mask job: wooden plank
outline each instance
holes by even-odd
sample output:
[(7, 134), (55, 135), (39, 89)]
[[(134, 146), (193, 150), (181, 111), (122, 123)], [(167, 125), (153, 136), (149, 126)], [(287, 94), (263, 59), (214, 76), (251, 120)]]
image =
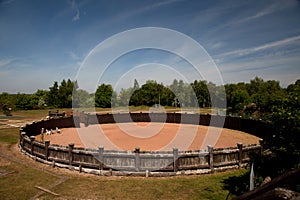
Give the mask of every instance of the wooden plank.
[(56, 196), (60, 196), (60, 195), (51, 191), (40, 186), (36, 186), (34, 187), (43, 191), (53, 195)]

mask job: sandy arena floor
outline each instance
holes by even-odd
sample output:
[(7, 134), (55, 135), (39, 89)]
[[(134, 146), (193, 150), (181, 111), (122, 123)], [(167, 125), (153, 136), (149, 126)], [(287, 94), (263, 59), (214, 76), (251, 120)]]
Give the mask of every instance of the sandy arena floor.
[[(208, 144), (212, 145), (216, 148), (235, 147), (239, 141), (245, 145), (259, 143), (259, 138), (255, 136), (239, 131), (229, 129), (185, 124), (157, 123), (122, 123), (120, 124), (111, 124), (91, 125), (87, 127), (81, 126), (81, 128), (70, 128), (62, 129), (61, 134), (44, 135), (44, 140), (50, 140), (51, 144), (58, 144), (66, 146), (70, 143), (74, 143), (75, 147), (96, 148), (103, 145), (105, 149), (124, 150), (133, 150), (137, 147), (140, 147), (141, 151), (146, 150), (151, 150), (155, 151), (160, 150), (172, 150), (173, 147), (177, 147), (180, 150), (192, 150), (207, 149)], [(41, 135), (36, 138), (41, 141)]]

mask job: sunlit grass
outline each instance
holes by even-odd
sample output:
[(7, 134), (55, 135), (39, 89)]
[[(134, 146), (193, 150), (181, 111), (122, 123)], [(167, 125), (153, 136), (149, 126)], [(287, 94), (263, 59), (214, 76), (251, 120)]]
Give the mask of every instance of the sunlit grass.
[(35, 186), (40, 186), (46, 188), (54, 183), (59, 180), (59, 178), (50, 174), (44, 172), (15, 162), (10, 162), (9, 166), (0, 166), (1, 171), (5, 170), (10, 173), (0, 178), (0, 185), (1, 185), (0, 189), (1, 199), (29, 199), (34, 196), (40, 191), (35, 188)]
[[(228, 190), (223, 190), (223, 180), (231, 176), (242, 174), (244, 171), (233, 171), (227, 172), (199, 176), (181, 177), (155, 178), (127, 178), (117, 177), (113, 179), (108, 178), (88, 177), (79, 177), (81, 176), (71, 177), (59, 187), (53, 188), (53, 191), (68, 199), (79, 197), (83, 199), (145, 199), (149, 200), (154, 199), (214, 199), (225, 199), (228, 194)], [(49, 198), (50, 195), (46, 194)]]
[(19, 138), (19, 129), (17, 128), (7, 128), (1, 129), (0, 127), (0, 143), (16, 144), (18, 142)]

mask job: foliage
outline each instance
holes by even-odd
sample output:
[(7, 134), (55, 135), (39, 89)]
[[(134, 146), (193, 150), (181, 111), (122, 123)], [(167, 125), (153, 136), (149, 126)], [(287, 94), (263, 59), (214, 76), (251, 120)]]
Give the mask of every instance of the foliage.
[(129, 102), (132, 95), (135, 90), (133, 89), (135, 88), (131, 88), (131, 87), (127, 89), (122, 88), (118, 96), (118, 100), (117, 98), (118, 104), (120, 106), (125, 106), (129, 105)]
[(74, 86), (74, 84), (69, 78), (67, 81), (63, 80), (62, 81), (60, 85), (59, 86), (57, 81), (54, 82), (53, 86), (49, 88), (49, 93), (48, 91), (47, 96), (46, 101), (48, 106), (50, 106), (60, 108), (68, 108), (72, 107), (72, 94)]
[(37, 90), (31, 97), (31, 104), (33, 109), (41, 109), (46, 107), (47, 105), (46, 101), (47, 97), (47, 91), (43, 90)]
[(199, 81), (195, 80), (191, 85), (196, 95), (199, 107), (210, 107), (211, 105), (211, 101), (208, 88), (207, 86), (207, 82), (205, 81)]
[(95, 95), (95, 106), (97, 107), (104, 108), (108, 108), (112, 106), (112, 102), (113, 90), (112, 86), (108, 84), (101, 84), (97, 89)]
[(73, 94), (73, 108), (90, 108), (94, 106), (94, 97), (87, 92), (87, 91), (80, 89), (78, 90), (76, 90)]
[[(258, 184), (267, 176), (274, 178), (293, 169), (300, 167), (300, 109), (300, 80), (297, 80), (296, 83), (288, 86), (286, 91), (282, 91), (274, 81), (268, 81), (264, 86), (260, 86), (264, 82), (260, 80), (257, 80), (252, 83), (256, 83), (252, 87), (248, 86), (251, 95), (251, 90), (260, 92), (265, 86), (276, 93), (270, 98), (271, 93), (265, 91), (266, 95), (260, 98), (261, 102), (255, 102), (259, 105), (263, 106), (263, 99), (269, 99), (266, 101), (270, 103), (270, 105), (264, 107), (264, 111), (271, 109), (271, 115), (269, 119), (272, 129), (264, 136), (264, 149), (269, 150), (261, 157), (253, 156), (253, 160), (255, 160), (255, 165), (256, 184)], [(249, 179), (249, 174), (230, 178), (224, 181), (225, 185), (224, 188), (230, 190), (233, 195), (240, 195), (243, 193), (248, 191)], [(287, 187), (299, 191), (299, 185), (284, 185)], [(276, 96), (282, 93), (282, 96)], [(259, 96), (252, 93), (252, 95)]]
[(287, 97), (281, 100), (280, 104), (277, 104), (272, 107), (272, 113), (271, 120), (274, 131), (268, 135), (265, 140), (265, 147), (270, 149), (272, 153), (264, 158), (262, 167), (267, 168), (265, 167), (270, 166), (269, 170), (260, 169), (262, 175), (276, 176), (281, 174), (294, 168), (300, 167), (300, 109), (300, 79), (295, 84), (291, 84), (287, 89), (288, 95)]
[(11, 110), (13, 109), (14, 105), (14, 101), (13, 96), (8, 94), (9, 93), (3, 92), (4, 93), (0, 94), (0, 111), (7, 116), (11, 116)]
[(248, 83), (225, 84), (228, 113), (236, 113), (240, 115), (246, 116), (248, 115), (252, 117), (257, 117), (254, 115), (261, 114), (265, 115), (267, 113), (271, 113), (273, 106), (280, 105), (283, 98), (287, 96), (285, 89), (281, 88), (278, 81), (271, 80), (265, 81), (260, 78), (256, 77)]
[(15, 105), (17, 109), (24, 110), (31, 110), (33, 108), (31, 102), (31, 95), (27, 94), (22, 94), (18, 93), (16, 97)]
[(152, 106), (156, 104), (160, 104), (166, 106), (171, 106), (173, 102), (175, 97), (171, 90), (169, 89), (162, 85), (164, 84), (159, 84), (155, 81), (150, 80), (152, 81), (147, 81), (142, 87), (134, 91), (129, 102), (129, 105), (139, 106), (142, 105)]
[[(294, 86), (290, 85), (287, 89), (281, 88), (278, 81), (270, 80), (266, 81), (257, 77), (247, 83), (226, 84), (224, 92), (222, 85), (218, 86), (213, 83), (202, 80), (196, 80), (191, 83), (185, 83), (181, 80), (174, 79), (171, 85), (165, 86), (152, 80), (147, 81), (144, 85), (140, 86), (137, 80), (134, 80), (133, 87), (123, 88), (118, 93), (112, 89), (112, 85), (103, 84), (98, 87), (95, 94), (90, 94), (86, 91), (80, 90), (76, 81), (67, 80), (62, 80), (60, 84), (56, 81), (48, 90), (38, 90), (33, 94), (22, 94), (12, 95), (4, 93), (0, 95), (0, 102), (2, 106), (4, 105), (13, 109), (30, 109), (53, 108), (72, 108), (72, 102), (74, 107), (90, 107), (94, 105), (101, 108), (115, 106), (125, 106), (129, 105), (140, 106), (152, 106), (159, 103), (164, 106), (183, 107), (211, 107), (213, 106), (221, 108), (227, 100), (227, 112), (230, 114), (236, 114), (244, 117), (261, 118), (265, 118), (271, 114), (274, 106), (281, 106), (284, 99), (287, 99), (289, 89), (290, 92)], [(224, 95), (226, 90), (226, 97)]]

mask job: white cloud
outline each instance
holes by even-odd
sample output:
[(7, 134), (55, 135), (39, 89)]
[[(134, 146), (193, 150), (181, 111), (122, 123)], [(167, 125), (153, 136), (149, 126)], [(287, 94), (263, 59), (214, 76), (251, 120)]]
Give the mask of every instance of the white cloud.
[(71, 51), (67, 53), (73, 60), (77, 61), (81, 59), (77, 54)]
[(76, 21), (80, 19), (80, 12), (77, 4), (75, 0), (72, 0), (68, 2), (70, 3), (72, 10), (76, 11), (75, 12), (75, 16), (73, 16), (72, 21)]
[(169, 1), (164, 1), (160, 2), (148, 7), (149, 9), (154, 8), (155, 8), (167, 5), (175, 3), (182, 1), (183, 0), (167, 0)]
[(245, 22), (250, 20), (254, 20), (271, 14), (287, 8), (293, 6), (297, 2), (293, 1), (289, 1), (285, 0), (283, 1), (275, 1), (274, 3), (260, 11), (251, 16), (248, 17), (241, 20), (240, 22)]
[(227, 57), (238, 57), (247, 55), (270, 49), (284, 46), (291, 45), (300, 45), (299, 43), (300, 39), (300, 35), (292, 37), (291, 37), (276, 41), (265, 44), (259, 46), (248, 48), (235, 50), (220, 54), (221, 55), (215, 56), (218, 57), (216, 58), (221, 60)]
[(10, 64), (16, 60), (18, 59), (14, 58), (6, 58), (8, 59), (4, 59), (0, 60), (0, 68), (6, 66)]
[(298, 65), (300, 59), (297, 54), (289, 55), (282, 55), (274, 56), (270, 54), (259, 58), (255, 57), (247, 60), (234, 61), (225, 63), (220, 63), (218, 64), (221, 70), (222, 77), (226, 83), (240, 82), (244, 82), (245, 80), (249, 80), (257, 76), (261, 77), (268, 80), (279, 80), (282, 86), (286, 86), (291, 83), (300, 78), (300, 71)]

